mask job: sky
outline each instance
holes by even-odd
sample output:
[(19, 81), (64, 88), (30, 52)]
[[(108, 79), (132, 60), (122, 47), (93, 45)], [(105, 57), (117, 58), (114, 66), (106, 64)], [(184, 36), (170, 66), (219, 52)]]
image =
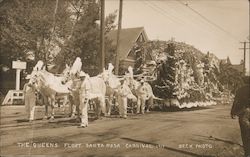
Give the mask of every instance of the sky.
[[(239, 64), (243, 57), (243, 50), (238, 49), (244, 47), (241, 42), (245, 41), (249, 42), (249, 0), (123, 0), (123, 5), (122, 28), (140, 27), (144, 27), (147, 35), (150, 40), (169, 40), (173, 38), (177, 41), (184, 42), (191, 45), (205, 53), (208, 51), (215, 54), (219, 59), (225, 59), (228, 55), (233, 64)], [(107, 15), (119, 9), (119, 0), (106, 0), (105, 5), (105, 14)], [(247, 68), (249, 72), (249, 50), (247, 50)], [(248, 43), (247, 47), (249, 47)]]

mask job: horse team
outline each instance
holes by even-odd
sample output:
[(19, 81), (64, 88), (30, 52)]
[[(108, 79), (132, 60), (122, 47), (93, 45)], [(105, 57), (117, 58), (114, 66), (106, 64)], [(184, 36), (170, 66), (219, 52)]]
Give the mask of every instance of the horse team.
[[(77, 57), (71, 68), (67, 65), (61, 76), (56, 76), (52, 74), (45, 70), (44, 65), (42, 61), (38, 61), (32, 72), (29, 76), (29, 84), (33, 86), (41, 95), (44, 101), (45, 107), (45, 114), (44, 118), (48, 118), (48, 106), (52, 107), (51, 108), (51, 115), (50, 119), (54, 119), (54, 109), (56, 101), (56, 98), (59, 94), (64, 100), (64, 106), (68, 102), (70, 102), (70, 113), (73, 118), (77, 113), (77, 119), (79, 119), (81, 127), (88, 127), (88, 107), (90, 102), (94, 102), (101, 110), (97, 114), (99, 118), (101, 113), (105, 116), (110, 116), (113, 103), (118, 106), (119, 112), (120, 117), (127, 118), (128, 99), (129, 100), (137, 104), (136, 112), (144, 114), (145, 110), (147, 112), (153, 104), (154, 95), (151, 86), (146, 82), (142, 79), (139, 81), (135, 80), (133, 74), (133, 70), (130, 66), (128, 69), (128, 73), (123, 77), (119, 77), (113, 74), (113, 70), (114, 68), (112, 64), (109, 64), (108, 69), (103, 69), (103, 73), (93, 77), (91, 77), (80, 69), (82, 69), (82, 64), (81, 59)], [(146, 107), (145, 105), (147, 100), (148, 102)]]

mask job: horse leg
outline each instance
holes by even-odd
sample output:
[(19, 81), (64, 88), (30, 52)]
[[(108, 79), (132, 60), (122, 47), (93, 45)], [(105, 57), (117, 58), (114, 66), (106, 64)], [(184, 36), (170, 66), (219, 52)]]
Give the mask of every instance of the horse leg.
[(100, 104), (99, 102), (101, 109), (101, 110), (105, 117), (107, 116), (106, 106), (105, 101), (105, 96), (101, 96), (100, 98), (99, 96)]
[(43, 96), (43, 100), (45, 105), (45, 114), (43, 118), (45, 121), (48, 117), (48, 107), (49, 103), (48, 102), (48, 98)]
[(112, 100), (112, 96), (109, 96), (107, 100), (107, 105), (106, 103), (107, 111), (107, 115), (110, 116), (111, 114), (111, 110)]
[(63, 103), (61, 109), (62, 107), (62, 113), (65, 114), (66, 106), (68, 102), (68, 98), (69, 97), (65, 96), (63, 98)]
[[(82, 99), (78, 94), (75, 98), (74, 96), (74, 101), (75, 109), (77, 113), (77, 122), (80, 121), (80, 106), (82, 102), (80, 101), (83, 101), (79, 99)], [(74, 110), (74, 112), (75, 112), (75, 111)]]
[(50, 120), (54, 120), (54, 115), (55, 101), (55, 97), (51, 98), (51, 115)]
[(151, 109), (153, 105), (153, 97), (151, 96), (148, 101), (147, 103), (147, 107), (146, 112), (150, 112), (149, 109)]
[(83, 100), (81, 103), (81, 114), (82, 112), (81, 118), (81, 122), (80, 126), (83, 127), (87, 127), (88, 125), (88, 108), (89, 100)]
[(74, 118), (75, 116), (76, 109), (75, 104), (74, 97), (72, 95), (68, 95), (69, 105), (70, 112), (69, 117)]
[(75, 107), (76, 109), (77, 115), (77, 119), (81, 118), (80, 117), (80, 105), (78, 104), (77, 103)]
[(141, 99), (141, 113), (144, 114), (145, 110), (145, 105), (146, 101), (144, 97), (142, 98)]
[(138, 97), (137, 102), (137, 109), (136, 113), (139, 114), (141, 110), (141, 103), (142, 105), (141, 97)]

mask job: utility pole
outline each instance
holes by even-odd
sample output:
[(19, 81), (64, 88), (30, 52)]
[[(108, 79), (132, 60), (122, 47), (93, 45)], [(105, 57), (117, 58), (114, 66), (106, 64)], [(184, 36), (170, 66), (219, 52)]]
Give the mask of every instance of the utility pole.
[(116, 50), (115, 65), (115, 74), (117, 75), (119, 71), (119, 59), (120, 61), (119, 54), (120, 39), (120, 35), (122, 23), (122, 12), (123, 4), (123, 0), (120, 0), (119, 5), (119, 15), (118, 24), (117, 39)]
[(104, 69), (105, 65), (105, 40), (104, 35), (105, 23), (104, 25), (105, 21), (105, 0), (100, 0), (101, 2), (101, 28), (100, 39), (100, 43), (101, 57), (100, 56), (101, 60), (101, 64), (100, 71), (101, 73), (103, 69)]
[(243, 43), (243, 48), (239, 48), (242, 49), (243, 49), (244, 54), (243, 61), (243, 73), (245, 76), (246, 70), (246, 50), (249, 49), (250, 49), (250, 48), (247, 48), (246, 46), (248, 42), (249, 45), (250, 42), (243, 41), (245, 42), (241, 42), (239, 43)]

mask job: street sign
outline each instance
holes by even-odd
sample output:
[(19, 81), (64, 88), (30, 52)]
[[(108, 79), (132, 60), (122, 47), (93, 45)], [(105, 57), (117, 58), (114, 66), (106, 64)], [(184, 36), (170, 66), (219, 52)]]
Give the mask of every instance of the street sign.
[(18, 61), (12, 61), (12, 68), (15, 69), (26, 69), (26, 62)]

